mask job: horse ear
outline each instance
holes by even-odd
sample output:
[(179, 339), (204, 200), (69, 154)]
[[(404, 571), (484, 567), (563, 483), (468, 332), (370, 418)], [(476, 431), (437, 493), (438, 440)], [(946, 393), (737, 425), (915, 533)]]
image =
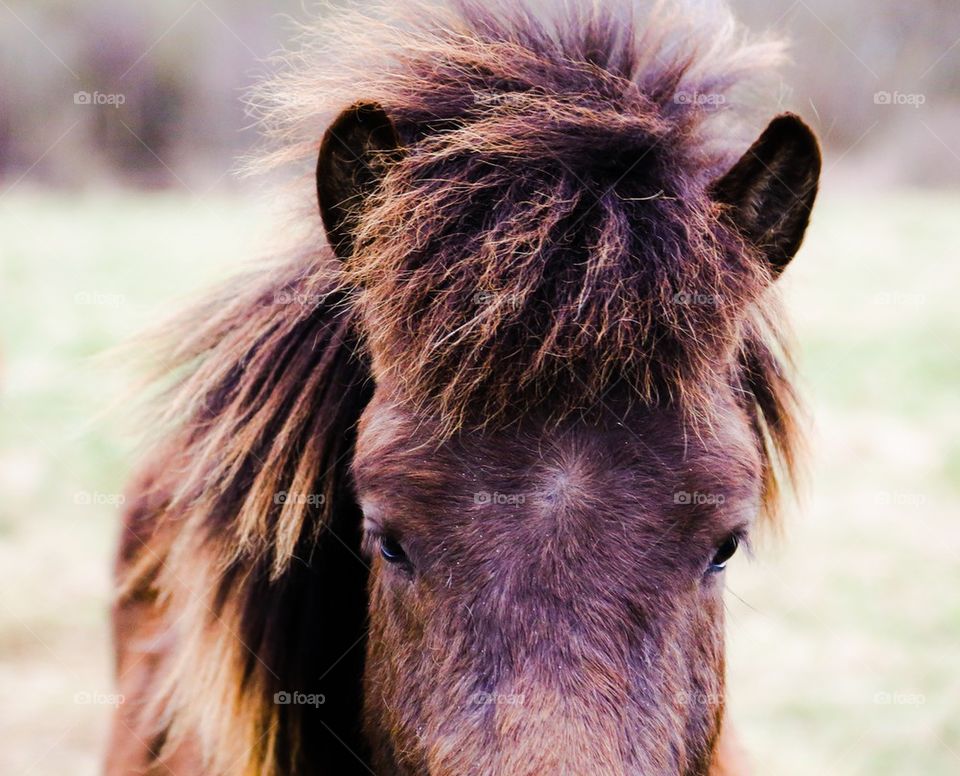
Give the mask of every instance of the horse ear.
[(726, 215), (746, 238), (762, 252), (769, 262), (773, 275), (778, 276), (792, 259), (801, 244), (817, 193), (821, 167), (821, 155), (817, 140), (811, 129), (795, 114), (785, 113), (773, 119), (759, 138), (728, 172), (713, 184), (711, 191), (714, 200), (726, 207)]
[(340, 114), (326, 132), (321, 143), (316, 171), (316, 180), (319, 208), (330, 243), (339, 258), (346, 259), (353, 251), (353, 234), (365, 199), (375, 188), (384, 171), (384, 165), (399, 150), (399, 141), (392, 122), (380, 106), (374, 103), (357, 103)]

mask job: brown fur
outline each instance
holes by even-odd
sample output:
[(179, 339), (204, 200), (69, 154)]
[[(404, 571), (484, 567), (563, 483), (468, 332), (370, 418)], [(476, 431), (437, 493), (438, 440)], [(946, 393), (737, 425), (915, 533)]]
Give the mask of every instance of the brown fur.
[[(400, 20), (341, 13), (322, 27), (259, 101), (278, 147), (261, 164), (309, 163), (334, 113), (359, 100), (383, 107), (403, 147), (369, 161), (379, 175), (369, 196), (345, 203), (350, 240), (345, 263), (333, 256), (311, 214), (290, 259), (237, 280), (162, 333), (164, 396), (157, 449), (133, 487), (119, 562), (121, 591), (116, 620), (121, 684), (137, 702), (117, 716), (111, 772), (148, 772), (177, 763), (188, 772), (230, 774), (351, 773), (364, 761), (385, 774), (706, 774), (720, 735), (723, 689), (721, 585), (702, 571), (723, 538), (749, 529), (762, 504), (775, 507), (778, 477), (793, 468), (798, 433), (774, 280), (799, 244), (817, 183), (791, 154), (793, 119), (754, 156), (795, 194), (777, 202), (786, 214), (802, 199), (807, 209), (786, 223), (760, 224), (755, 199), (777, 182), (741, 174), (729, 192), (715, 185), (745, 146), (731, 115), (680, 96), (714, 93), (738, 108), (746, 71), (771, 63), (773, 48), (742, 46), (728, 27), (678, 16), (576, 9), (545, 22), (517, 11), (468, 4), (454, 11), (407, 4)], [(408, 579), (377, 556), (383, 534), (401, 536), (415, 569)], [(275, 692), (325, 694), (318, 708), (273, 703)], [(723, 508), (681, 504), (682, 492), (721, 495)], [(477, 493), (523, 494), (523, 503), (479, 504)], [(474, 694), (524, 697), (523, 703), (470, 703)], [(771, 247), (789, 226), (790, 249), (777, 259)]]
[[(675, 413), (629, 413), (614, 405), (545, 435), (541, 418), (527, 420), (514, 432), (487, 437), (462, 437), (436, 447), (437, 429), (426, 420), (412, 424), (402, 401), (379, 389), (362, 422), (354, 467), (372, 535), (384, 532), (402, 537), (417, 570), (415, 587), (403, 583), (398, 571), (380, 562), (373, 577), (370, 663), (367, 674), (367, 725), (376, 746), (377, 773), (586, 774), (705, 773), (722, 706), (722, 635), (713, 625), (723, 615), (716, 580), (696, 585), (711, 550), (729, 532), (747, 526), (756, 512), (760, 492), (759, 457), (746, 417), (731, 401), (721, 437), (707, 445), (682, 439), (683, 418)], [(724, 493), (724, 509), (675, 504), (676, 492)], [(477, 494), (522, 495), (522, 503), (500, 505)], [(505, 698), (503, 704), (476, 703), (476, 695)], [(430, 448), (429, 464), (423, 465), (423, 446)]]

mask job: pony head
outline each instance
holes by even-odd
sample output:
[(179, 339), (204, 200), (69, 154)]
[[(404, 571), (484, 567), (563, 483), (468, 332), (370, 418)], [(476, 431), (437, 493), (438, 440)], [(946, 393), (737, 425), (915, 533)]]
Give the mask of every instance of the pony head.
[[(736, 120), (748, 74), (771, 67), (772, 48), (741, 43), (728, 23), (571, 5), (551, 15), (470, 3), (448, 12), (420, 7), (400, 22), (348, 15), (267, 91), (274, 129), (285, 143), (273, 161), (311, 157), (326, 245), (317, 238), (279, 270), (190, 320), (173, 360), (192, 366), (180, 386), (174, 449), (184, 463), (162, 511), (180, 518), (163, 540), (164, 567), (148, 578), (186, 619), (164, 702), (170, 730), (199, 730), (211, 767), (225, 769), (240, 749), (251, 771), (347, 772), (362, 760), (380, 774), (705, 774), (713, 759), (724, 715), (723, 568), (776, 502), (778, 478), (791, 469), (796, 441), (795, 406), (777, 306), (777, 280), (801, 244), (817, 189), (821, 160), (814, 134), (792, 113), (776, 116), (752, 144), (742, 143)], [(296, 691), (323, 704), (271, 703)]]

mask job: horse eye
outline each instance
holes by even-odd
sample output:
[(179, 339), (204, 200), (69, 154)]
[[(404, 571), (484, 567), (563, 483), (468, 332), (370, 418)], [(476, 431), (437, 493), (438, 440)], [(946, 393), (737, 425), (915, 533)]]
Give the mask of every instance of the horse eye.
[(379, 540), (380, 555), (387, 562), (395, 565), (406, 564), (409, 562), (408, 558), (400, 542), (391, 536), (383, 535)]
[(732, 534), (718, 547), (711, 561), (710, 566), (710, 571), (720, 571), (724, 569), (729, 560), (735, 553), (739, 546), (740, 541), (738, 535)]

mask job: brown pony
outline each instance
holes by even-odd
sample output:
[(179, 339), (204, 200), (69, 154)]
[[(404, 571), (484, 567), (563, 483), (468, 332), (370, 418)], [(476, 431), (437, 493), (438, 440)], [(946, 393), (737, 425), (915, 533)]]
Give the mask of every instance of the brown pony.
[(168, 330), (163, 373), (169, 376), (153, 452), (133, 484), (121, 542), (115, 627), (120, 688), (128, 700), (116, 716), (107, 772), (114, 774), (393, 774), (441, 776), (733, 774), (724, 711), (723, 566), (777, 501), (777, 483), (792, 470), (797, 441), (796, 404), (787, 373), (775, 282), (801, 244), (817, 189), (821, 160), (814, 134), (793, 114), (778, 115), (744, 154), (745, 98), (777, 56), (776, 46), (745, 43), (724, 17), (561, 2), (549, 14), (477, 1), (448, 10), (407, 2), (395, 19), (349, 11), (320, 26), (259, 102), (277, 145), (265, 163), (310, 165), (310, 204), (287, 260), (241, 278)]

